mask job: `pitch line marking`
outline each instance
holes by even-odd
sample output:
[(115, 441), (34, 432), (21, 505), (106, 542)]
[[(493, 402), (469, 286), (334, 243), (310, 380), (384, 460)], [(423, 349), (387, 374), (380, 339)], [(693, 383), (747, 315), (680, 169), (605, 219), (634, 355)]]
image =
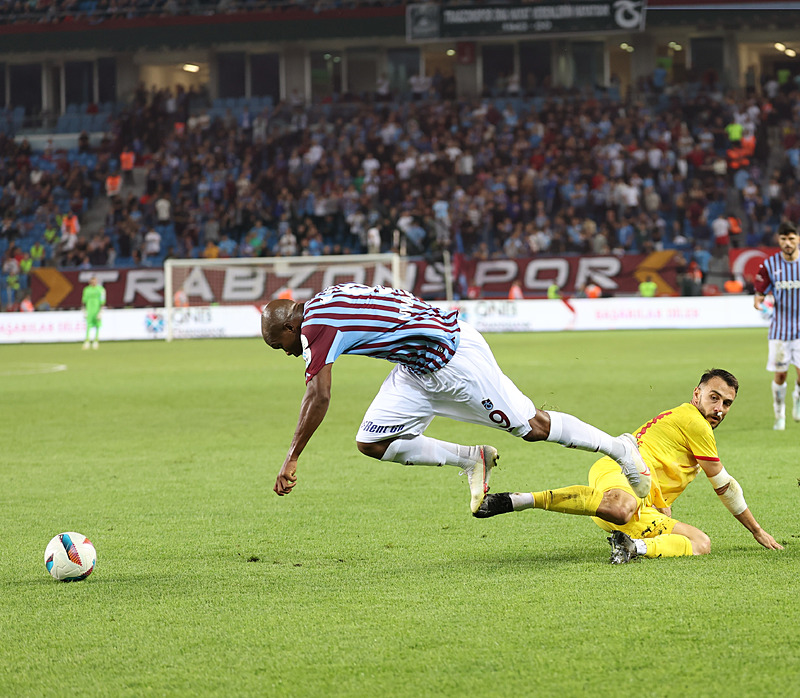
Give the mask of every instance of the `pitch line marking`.
[(67, 370), (67, 364), (35, 363), (25, 363), (0, 369), (0, 376), (29, 375), (53, 373)]

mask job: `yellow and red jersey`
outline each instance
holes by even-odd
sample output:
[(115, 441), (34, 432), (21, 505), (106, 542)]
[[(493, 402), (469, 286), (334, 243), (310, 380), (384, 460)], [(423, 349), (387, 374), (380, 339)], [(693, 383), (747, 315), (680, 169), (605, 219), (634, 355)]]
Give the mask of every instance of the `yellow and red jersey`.
[(635, 433), (641, 454), (646, 462), (654, 472), (652, 498), (656, 506), (670, 506), (701, 470), (700, 461), (719, 461), (715, 438), (711, 426), (696, 407), (689, 402), (661, 413), (641, 426)]

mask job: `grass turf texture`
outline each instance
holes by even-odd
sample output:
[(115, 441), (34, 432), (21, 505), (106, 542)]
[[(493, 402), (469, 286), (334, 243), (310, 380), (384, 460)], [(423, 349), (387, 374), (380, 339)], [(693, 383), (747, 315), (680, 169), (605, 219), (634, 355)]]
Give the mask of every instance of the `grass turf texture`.
[[(730, 515), (701, 476), (680, 499), (673, 513), (712, 536), (710, 557), (646, 561), (612, 568), (604, 533), (585, 518), (535, 511), (480, 521), (470, 517), (468, 486), (455, 468), (412, 468), (370, 460), (356, 452), (353, 435), (390, 365), (361, 357), (342, 357), (335, 366), (330, 413), (302, 457), (294, 493), (279, 499), (271, 490), (295, 426), (303, 385), (302, 362), (266, 348), (258, 339), (103, 344), (97, 353), (66, 345), (0, 347), (3, 412), (0, 463), (4, 574), (0, 580), (0, 695), (41, 695), (73, 690), (92, 695), (467, 696), (549, 695), (746, 696), (796, 695), (800, 681), (800, 652), (797, 583), (800, 531), (797, 447), (800, 426), (789, 420), (785, 433), (773, 433), (765, 332), (746, 330), (488, 335), (502, 368), (538, 405), (568, 411), (615, 434), (632, 430), (656, 413), (687, 400), (703, 369), (716, 365), (733, 371), (741, 381), (739, 397), (717, 436), (723, 462), (740, 482), (755, 517), (787, 550), (767, 552)], [(594, 456), (548, 444), (528, 444), (498, 431), (436, 419), (427, 434), (462, 443), (494, 443), (503, 457), (491, 483), (494, 491), (542, 489), (584, 482)], [(53, 534), (70, 530), (86, 534), (98, 548), (98, 567), (87, 581), (68, 585), (52, 581), (43, 567), (43, 549)], [(32, 374), (50, 364), (66, 364), (67, 371)]]

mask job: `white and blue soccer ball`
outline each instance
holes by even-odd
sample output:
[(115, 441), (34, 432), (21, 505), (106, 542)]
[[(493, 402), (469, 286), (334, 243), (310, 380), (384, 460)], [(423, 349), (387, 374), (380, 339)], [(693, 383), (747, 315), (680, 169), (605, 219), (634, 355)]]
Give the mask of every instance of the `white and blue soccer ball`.
[(75, 532), (66, 532), (57, 535), (51, 539), (46, 548), (44, 556), (45, 564), (48, 571), (53, 578), (60, 581), (81, 581), (90, 575), (94, 569), (96, 562), (96, 551), (94, 546), (86, 536)]

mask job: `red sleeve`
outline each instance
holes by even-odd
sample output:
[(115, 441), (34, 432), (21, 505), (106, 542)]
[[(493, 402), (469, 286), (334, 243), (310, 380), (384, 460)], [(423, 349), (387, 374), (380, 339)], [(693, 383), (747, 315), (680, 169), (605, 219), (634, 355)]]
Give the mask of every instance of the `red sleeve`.
[(332, 351), (332, 346), (337, 336), (338, 332), (335, 328), (324, 325), (313, 325), (307, 329), (303, 328), (301, 335), (301, 339), (303, 351), (303, 358), (306, 364), (305, 379), (307, 384), (326, 364), (333, 362), (338, 354)]
[(755, 292), (761, 295), (765, 295), (772, 285), (766, 269), (762, 263), (759, 267), (754, 279), (754, 288)]

